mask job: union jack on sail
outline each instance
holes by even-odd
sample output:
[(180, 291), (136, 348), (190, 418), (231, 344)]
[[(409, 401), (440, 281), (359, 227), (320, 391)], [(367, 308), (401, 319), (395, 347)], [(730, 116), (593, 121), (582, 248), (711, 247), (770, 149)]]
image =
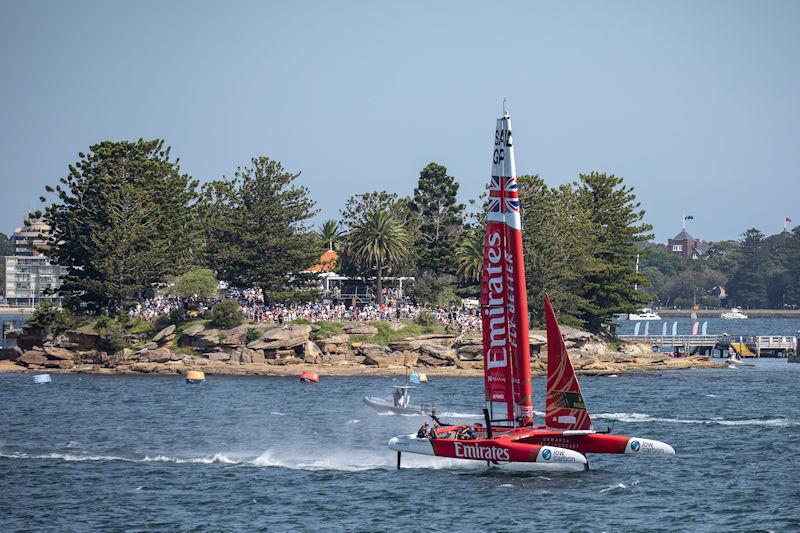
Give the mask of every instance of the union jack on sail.
[(490, 212), (502, 212), (519, 211), (518, 187), (516, 177), (509, 178), (492, 175), (489, 190), (488, 208)]

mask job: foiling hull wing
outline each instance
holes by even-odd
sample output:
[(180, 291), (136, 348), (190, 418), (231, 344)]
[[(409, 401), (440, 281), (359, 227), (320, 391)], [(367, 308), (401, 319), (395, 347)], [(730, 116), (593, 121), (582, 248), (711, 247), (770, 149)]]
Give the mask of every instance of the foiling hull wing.
[(527, 436), (520, 438), (523, 442), (562, 447), (576, 451), (582, 454), (592, 453), (607, 454), (671, 455), (675, 455), (675, 450), (668, 444), (656, 440), (600, 433), (575, 434), (579, 432), (562, 431), (543, 429), (539, 430), (533, 429)]

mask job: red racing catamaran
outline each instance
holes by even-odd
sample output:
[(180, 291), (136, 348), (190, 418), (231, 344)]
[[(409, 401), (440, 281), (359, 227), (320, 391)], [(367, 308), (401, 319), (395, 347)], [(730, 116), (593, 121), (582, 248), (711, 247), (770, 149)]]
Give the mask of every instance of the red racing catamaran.
[(510, 117), (506, 111), (497, 121), (494, 141), (492, 174), (489, 193), (481, 294), (481, 308), (486, 406), (484, 410), (486, 425), (440, 425), (419, 433), (394, 437), (389, 442), (389, 448), (398, 452), (398, 469), (403, 452), (485, 462), (504, 468), (523, 469), (570, 465), (588, 467), (586, 453), (674, 455), (673, 447), (659, 441), (601, 433), (594, 430), (551, 303), (545, 295), (544, 308), (547, 331), (547, 387), (544, 425), (535, 426), (532, 397), (527, 299), (524, 271), (520, 211)]

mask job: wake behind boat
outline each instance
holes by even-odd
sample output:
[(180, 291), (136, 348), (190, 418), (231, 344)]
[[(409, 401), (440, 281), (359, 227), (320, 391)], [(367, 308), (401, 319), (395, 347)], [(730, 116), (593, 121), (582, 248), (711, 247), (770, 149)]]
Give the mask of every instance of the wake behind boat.
[(434, 415), (434, 426), (423, 425), (416, 434), (396, 436), (388, 442), (389, 448), (398, 452), (397, 465), (400, 469), (402, 452), (484, 462), (501, 468), (530, 469), (566, 466), (588, 468), (587, 453), (674, 455), (673, 447), (659, 441), (600, 433), (594, 430), (553, 309), (546, 295), (544, 299), (548, 351), (545, 425), (534, 427), (528, 331), (528, 312), (524, 270), (519, 202), (509, 114), (505, 113), (496, 123), (492, 176), (489, 195), (480, 304), (483, 336), (484, 378), (486, 406), (484, 410), (485, 424), (461, 425), (442, 424)]

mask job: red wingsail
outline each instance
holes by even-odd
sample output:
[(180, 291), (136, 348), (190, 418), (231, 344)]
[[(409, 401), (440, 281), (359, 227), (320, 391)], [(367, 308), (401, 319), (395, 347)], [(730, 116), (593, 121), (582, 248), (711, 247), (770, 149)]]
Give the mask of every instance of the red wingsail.
[(573, 430), (587, 430), (591, 428), (591, 421), (576, 377), (554, 312), (549, 298), (545, 294), (544, 301), (545, 320), (547, 332), (548, 372), (547, 376), (546, 409), (545, 419), (547, 427), (551, 428)]
[(526, 290), (522, 252), (521, 224), (513, 147), (509, 114), (505, 113), (497, 122), (494, 144), (492, 175), (489, 191), (481, 298), (486, 396), (492, 419), (503, 421), (507, 425), (526, 425), (533, 421)]

